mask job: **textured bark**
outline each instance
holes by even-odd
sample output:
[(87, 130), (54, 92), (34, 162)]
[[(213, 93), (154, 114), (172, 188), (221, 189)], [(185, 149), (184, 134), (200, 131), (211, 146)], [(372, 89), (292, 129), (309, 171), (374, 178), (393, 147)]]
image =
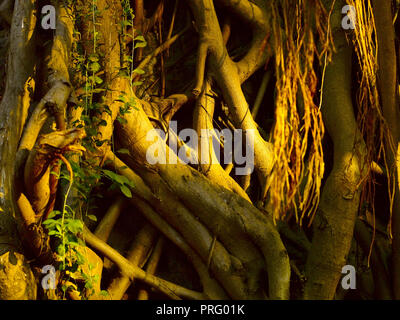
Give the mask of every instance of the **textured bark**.
[(357, 128), (351, 98), (351, 49), (347, 42), (345, 33), (341, 27), (341, 20), (340, 9), (344, 5), (344, 1), (337, 1), (332, 16), (331, 21), (336, 50), (331, 62), (326, 69), (323, 96), (322, 112), (327, 130), (334, 143), (334, 161), (333, 168), (324, 186), (318, 211), (313, 224), (313, 237), (311, 249), (308, 255), (306, 270), (307, 281), (304, 294), (305, 299), (333, 299), (341, 274), (342, 267), (346, 264), (347, 256), (349, 252), (353, 235), (354, 226), (359, 206), (361, 188), (360, 184), (362, 176), (362, 166), (365, 147)]
[[(213, 121), (215, 103), (214, 98), (210, 97), (211, 93), (211, 87), (209, 81), (205, 81), (201, 92), (196, 102), (194, 113), (194, 127), (199, 134), (198, 149), (199, 159), (201, 170), (207, 178), (219, 185), (238, 194), (250, 202), (252, 202), (246, 193), (234, 179), (230, 176), (228, 172), (223, 169), (217, 159), (213, 145), (213, 136), (207, 134), (207, 139), (202, 138), (202, 129), (214, 130)], [(206, 141), (206, 144), (201, 140)], [(220, 156), (222, 157), (222, 151)]]
[[(142, 269), (151, 250), (155, 243), (157, 232), (155, 228), (150, 225), (145, 225), (143, 229), (139, 231), (128, 253), (127, 257), (128, 261)], [(121, 300), (126, 291), (132, 283), (134, 279), (130, 279), (128, 276), (121, 275), (115, 278), (114, 278), (107, 290), (110, 295), (111, 299), (116, 300)]]
[[(371, 255), (371, 266), (374, 280), (375, 288), (375, 298), (382, 300), (388, 300), (392, 299), (392, 291), (390, 286), (389, 275), (388, 271), (384, 266), (381, 260), (378, 250), (376, 242)], [(370, 247), (372, 241), (372, 237), (364, 222), (357, 220), (355, 226), (355, 237), (357, 241), (360, 245), (365, 254), (368, 255), (371, 248)]]
[(203, 299), (206, 297), (201, 293), (187, 289), (151, 275), (131, 263), (111, 247), (91, 233), (86, 227), (81, 237), (88, 243), (88, 244), (108, 258), (116, 263), (123, 273), (132, 280), (135, 278), (139, 279), (149, 284), (158, 288), (170, 298), (179, 300), (180, 298), (197, 299)]
[[(85, 132), (81, 129), (74, 128), (64, 131), (56, 131), (39, 137), (36, 146), (30, 153), (25, 165), (24, 176), (24, 180), (26, 192), (36, 216), (35, 220), (38, 222), (46, 211), (47, 207), (53, 205), (50, 203), (51, 181), (51, 170), (54, 169), (55, 163), (61, 155), (69, 151), (85, 151), (85, 149), (79, 145), (80, 140), (85, 136)], [(47, 210), (48, 213), (53, 210)]]
[(395, 299), (400, 299), (400, 193), (398, 177), (396, 173), (399, 169), (396, 157), (398, 146), (400, 130), (399, 128), (400, 112), (398, 102), (398, 91), (397, 62), (395, 42), (395, 32), (392, 20), (392, 1), (381, 1), (373, 0), (373, 5), (378, 44), (378, 56), (379, 68), (377, 76), (383, 114), (388, 126), (389, 132), (385, 138), (385, 144), (388, 161), (388, 166), (392, 171), (390, 174), (396, 187), (393, 210), (392, 231), (393, 235), (392, 254), (392, 284)]
[(16, 213), (14, 198), (14, 170), (15, 156), (22, 131), (27, 116), (30, 103), (30, 90), (34, 88), (33, 77), (35, 58), (32, 54), (35, 50), (35, 43), (36, 1), (32, 0), (28, 1), (15, 1), (14, 12), (11, 23), (10, 38), (10, 43), (8, 55), (6, 88), (0, 104), (0, 256), (3, 271), (0, 280), (0, 299), (34, 299), (36, 295), (36, 287), (33, 275), (21, 250), (15, 223)]
[[(241, 83), (254, 72), (259, 65), (264, 63), (267, 56), (264, 51), (255, 58), (255, 53), (256, 49), (250, 50), (247, 56), (237, 64), (230, 59), (224, 44), (222, 34), (214, 8), (213, 1), (209, 0), (200, 1), (194, 0), (189, 2), (197, 24), (202, 27), (199, 30), (199, 45), (196, 77), (197, 81), (194, 90), (198, 95), (201, 91), (204, 80), (204, 71), (206, 60), (208, 61), (210, 72), (221, 90), (225, 101), (229, 108), (232, 119), (236, 127), (241, 129), (245, 132), (252, 132), (252, 142), (254, 145), (254, 163), (256, 170), (258, 170), (261, 183), (263, 185), (272, 168), (274, 159), (271, 144), (265, 141), (261, 136), (259, 132), (258, 127), (251, 115), (248, 104), (241, 88)], [(257, 16), (257, 23), (263, 24), (267, 19), (264, 6), (254, 9)], [(248, 8), (242, 15), (252, 20), (253, 16), (252, 8)], [(259, 36), (256, 36), (255, 46), (258, 45)], [(246, 1), (246, 6), (253, 7), (250, 2)]]
[[(76, 281), (60, 276), (58, 286), (83, 284), (88, 274), (98, 276), (91, 299), (122, 299), (132, 293), (128, 288), (140, 281), (172, 299), (288, 299), (292, 297), (310, 299), (333, 299), (353, 240), (357, 213), (365, 215), (360, 206), (360, 196), (366, 172), (366, 148), (353, 111), (355, 75), (350, 71), (356, 68), (349, 39), (341, 25), (344, 0), (325, 0), (326, 9), (335, 3), (330, 22), (336, 47), (333, 59), (322, 71), (322, 112), (325, 124), (333, 143), (333, 167), (324, 184), (310, 242), (301, 226), (293, 228), (293, 212), (288, 212), (288, 221), (272, 221), (265, 193), (267, 180), (280, 160), (274, 153), (273, 144), (262, 137), (272, 117), (259, 107), (275, 96), (271, 86), (276, 79), (266, 72), (261, 87), (258, 82), (263, 72), (255, 74), (276, 51), (288, 61), (296, 54), (309, 56), (295, 47), (272, 48), (270, 26), (281, 28), (282, 36), (291, 29), (286, 18), (304, 9), (306, 17), (298, 23), (300, 28), (311, 26), (316, 36), (297, 30), (299, 36), (320, 41), (326, 26), (315, 24), (312, 15), (323, 15), (316, 1), (310, 0), (316, 6), (307, 11), (307, 1), (292, 7), (290, 0), (267, 2), (263, 0), (193, 0), (175, 3), (174, 11), (164, 8), (165, 1), (134, 1), (133, 29), (127, 27), (127, 2), (111, 0), (75, 1), (68, 8), (63, 1), (51, 0), (57, 11), (57, 30), (44, 32), (45, 43), (36, 51), (36, 32), (42, 32), (34, 0), (15, 0), (10, 32), (6, 85), (0, 106), (0, 299), (35, 299), (41, 290), (30, 266), (55, 263), (56, 236), (50, 236), (41, 224), (54, 209), (72, 210), (74, 217), (87, 221), (93, 233), (86, 226), (78, 236), (85, 241), (85, 246), (74, 243), (88, 260), (72, 274)], [(379, 53), (378, 80), (382, 109), (391, 134), (385, 137), (387, 161), (392, 172), (378, 171), (383, 176), (394, 176), (396, 160), (392, 147), (396, 149), (400, 131), (398, 124), (396, 48), (390, 1), (371, 0), (374, 6)], [(233, 163), (224, 168), (217, 161), (211, 139), (202, 145), (202, 130), (221, 126), (250, 132), (255, 154), (254, 164), (260, 183), (251, 184), (251, 173), (239, 178), (232, 171)], [(388, 299), (399, 294), (399, 191), (394, 205), (392, 273), (387, 272), (387, 262), (379, 247), (372, 249), (371, 262), (376, 298)], [(193, 289), (159, 278), (155, 267), (169, 258), (162, 255), (164, 241), (171, 241), (173, 250), (181, 250), (197, 274), (202, 289)], [(203, 162), (198, 167), (182, 163), (169, 143), (174, 143), (195, 154), (180, 138), (174, 137), (168, 123), (173, 117), (185, 124), (186, 112), (192, 112), (193, 126), (199, 137), (197, 154)], [(169, 90), (169, 82), (182, 58), (169, 60), (165, 52), (176, 52), (188, 52), (190, 56), (180, 68), (193, 72), (193, 81), (182, 73), (183, 84)], [(128, 254), (122, 255), (129, 240), (120, 238), (120, 222), (143, 220), (135, 214), (141, 214), (147, 221), (135, 235)], [(355, 238), (367, 256), (371, 240), (369, 230), (357, 225)], [(61, 158), (71, 175), (75, 174), (74, 185), (68, 185), (68, 198), (64, 184), (59, 185), (57, 175), (61, 170)], [(4, 0), (0, 6), (0, 17), (5, 28), (9, 29), (6, 13), (13, 8), (13, 1)], [(292, 115), (299, 118), (299, 127), (288, 128), (288, 137), (303, 130), (310, 119), (300, 114)], [(148, 132), (160, 127), (166, 134), (166, 140), (148, 141)], [(302, 82), (302, 90), (317, 90), (317, 80), (310, 71), (310, 83)], [(166, 163), (151, 162), (153, 148), (165, 156)], [(82, 299), (84, 292), (69, 288), (66, 296), (71, 299)], [(103, 274), (108, 286), (109, 298), (100, 295)], [(100, 70), (90, 75), (91, 58), (99, 60)], [(252, 31), (249, 36), (239, 29), (238, 40), (232, 38), (243, 23)], [(151, 299), (150, 291), (140, 291), (138, 299)], [(93, 74), (97, 76), (95, 90), (87, 83)], [(107, 197), (93, 201), (96, 193), (107, 192)], [(252, 115), (248, 104), (255, 99), (256, 109)], [(316, 50), (329, 43), (309, 43)], [(139, 87), (145, 94), (141, 101), (135, 93)], [(107, 242), (109, 238), (121, 243), (112, 248)], [(104, 217), (97, 225), (93, 220), (93, 215)], [(79, 153), (68, 158), (64, 156), (69, 150)], [(80, 146), (86, 128), (88, 135), (83, 142), (87, 149)], [(147, 39), (147, 49), (141, 41), (138, 34)], [(293, 152), (289, 165), (297, 166)], [(118, 186), (127, 197), (132, 193), (130, 201), (122, 197)], [(194, 109), (177, 111), (186, 104)], [(185, 23), (185, 17), (193, 17), (193, 23)], [(166, 22), (170, 24), (167, 37), (164, 29)], [(173, 35), (174, 23), (180, 30)], [(87, 171), (94, 175), (85, 181)], [(378, 170), (381, 159), (374, 159)], [(312, 165), (301, 162), (305, 169)], [(129, 225), (121, 228), (129, 233)], [(171, 95), (164, 99), (166, 89)], [(256, 98), (254, 88), (260, 88)], [(290, 186), (301, 190), (302, 185)], [(303, 274), (305, 261), (306, 284)]]
[[(154, 209), (174, 228), (179, 232), (185, 240), (197, 253), (203, 259), (203, 264), (207, 263), (209, 256), (209, 251), (212, 246), (213, 240), (213, 236), (207, 228), (191, 214), (189, 210), (183, 205), (175, 195), (170, 192), (161, 179), (154, 174), (148, 175), (148, 181), (152, 181), (151, 185), (155, 194), (153, 195), (151, 190), (141, 178), (129, 169), (119, 169), (118, 172), (124, 175), (134, 182), (135, 188), (132, 190), (142, 201), (139, 201), (139, 207), (147, 219), (149, 219), (154, 225), (157, 221), (157, 227), (161, 223), (158, 219), (154, 220), (159, 215), (153, 212)], [(211, 258), (210, 268), (214, 275), (233, 297), (239, 299), (243, 299), (247, 296), (243, 276), (240, 274), (245, 274), (241, 262), (227, 251), (220, 241), (216, 241), (214, 248), (214, 253)], [(107, 158), (113, 161), (118, 169), (125, 165), (112, 155)], [(148, 209), (144, 203), (142, 204), (143, 200), (147, 201), (151, 205)], [(252, 272), (247, 272), (248, 277), (253, 277)], [(237, 241), (237, 237), (231, 241)], [(165, 227), (159, 229), (164, 231)], [(150, 210), (151, 206), (155, 208)]]
[[(156, 170), (162, 179), (168, 186), (197, 217), (212, 230), (235, 255), (242, 258), (251, 256), (253, 244), (244, 240), (249, 237), (263, 254), (269, 274), (269, 289), (271, 298), (283, 299), (288, 297), (290, 271), (287, 253), (273, 224), (266, 216), (244, 199), (225, 189), (213, 185), (200, 174), (189, 167), (181, 164), (172, 164), (178, 162), (173, 152), (169, 152), (169, 148), (160, 142), (159, 149), (168, 155), (168, 164), (157, 164), (148, 170)], [(152, 127), (150, 122), (139, 105), (137, 105), (138, 111), (123, 115), (127, 122), (118, 127), (122, 145), (129, 150), (135, 161), (140, 164), (146, 162), (146, 153), (152, 143), (140, 138), (145, 136)], [(242, 261), (250, 266), (257, 260), (246, 260)], [(144, 178), (147, 183), (154, 183), (155, 177), (149, 179)], [(161, 188), (156, 185), (155, 190)], [(242, 244), (238, 243), (242, 237)]]

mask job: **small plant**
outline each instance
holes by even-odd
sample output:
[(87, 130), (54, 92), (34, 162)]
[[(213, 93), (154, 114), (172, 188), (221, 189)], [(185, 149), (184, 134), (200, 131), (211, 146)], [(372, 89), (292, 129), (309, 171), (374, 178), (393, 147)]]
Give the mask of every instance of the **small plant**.
[(60, 175), (61, 179), (66, 179), (70, 182), (65, 196), (62, 211), (56, 210), (52, 211), (43, 223), (48, 231), (48, 235), (52, 237), (55, 241), (55, 251), (59, 265), (59, 270), (63, 272), (61, 278), (65, 277), (68, 279), (61, 279), (62, 283), (71, 283), (70, 286), (63, 284), (62, 289), (64, 299), (67, 289), (74, 286), (73, 285), (69, 280), (80, 271), (85, 282), (89, 279), (93, 280), (90, 276), (82, 272), (82, 267), (88, 260), (80, 253), (85, 246), (83, 241), (77, 235), (83, 231), (83, 221), (75, 217), (75, 213), (71, 207), (67, 205), (67, 201), (73, 182), (73, 176), (72, 167), (66, 162), (70, 176), (67, 176), (63, 171)]
[(110, 189), (114, 189), (119, 188), (122, 193), (127, 197), (129, 198), (133, 197), (131, 192), (130, 187), (133, 188), (134, 184), (129, 179), (124, 176), (117, 174), (112, 171), (108, 170), (103, 170), (103, 173), (106, 177), (112, 181), (112, 185), (111, 185)]
[[(59, 265), (61, 289), (64, 299), (67, 291), (71, 289), (77, 291), (84, 300), (94, 293), (94, 284), (99, 281), (98, 276), (91, 273), (95, 266), (90, 264), (84, 253), (85, 243), (78, 235), (83, 231), (84, 224), (83, 219), (97, 221), (96, 214), (89, 214), (94, 208), (93, 201), (103, 196), (94, 192), (95, 187), (99, 187), (102, 183), (102, 177), (111, 181), (110, 190), (119, 189), (126, 197), (131, 198), (132, 194), (130, 188), (134, 187), (133, 183), (127, 178), (112, 171), (104, 169), (94, 160), (74, 157), (68, 160), (64, 159), (65, 167), (63, 166), (60, 173), (52, 172), (57, 178), (68, 182), (68, 188), (64, 196), (62, 207), (51, 212), (43, 224), (47, 230), (52, 242)], [(77, 106), (83, 110), (81, 117), (73, 122), (73, 126), (85, 129), (86, 136), (81, 142), (87, 151), (95, 153), (99, 148), (106, 144), (113, 146), (113, 141), (101, 139), (97, 128), (108, 125), (102, 116), (105, 112), (111, 116), (111, 109), (101, 101), (101, 96), (107, 89), (104, 84), (101, 60), (102, 56), (97, 48), (100, 35), (96, 28), (98, 24), (96, 20), (100, 13), (96, 0), (92, 0), (91, 11), (79, 16), (81, 20), (92, 20), (92, 27), (90, 31), (93, 41), (93, 51), (88, 55), (80, 43), (80, 40), (75, 42), (72, 55), (74, 63), (76, 81), (82, 83)], [(145, 72), (140, 69), (134, 69), (133, 50), (147, 45), (143, 36), (134, 34), (133, 23), (134, 14), (128, 0), (123, 2), (124, 18), (121, 24), (121, 36), (132, 37), (134, 45), (130, 54), (128, 50), (123, 50), (121, 75), (129, 78), (132, 86), (141, 85), (139, 81), (132, 82), (133, 74), (141, 75)], [(136, 99), (122, 93), (118, 100), (121, 104), (117, 121), (124, 122), (123, 115), (136, 108)], [(75, 29), (74, 36), (79, 40), (82, 35)], [(129, 154), (129, 150), (121, 149), (117, 153), (124, 154)], [(100, 291), (100, 295), (107, 296), (107, 291)], [(73, 196), (66, 202), (71, 192)], [(129, 27), (132, 33), (128, 32)]]

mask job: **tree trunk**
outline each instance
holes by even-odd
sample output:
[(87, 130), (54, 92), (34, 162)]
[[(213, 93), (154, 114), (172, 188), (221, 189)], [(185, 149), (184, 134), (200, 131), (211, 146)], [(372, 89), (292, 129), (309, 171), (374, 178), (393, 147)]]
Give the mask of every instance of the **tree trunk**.
[[(172, 299), (333, 299), (354, 238), (364, 253), (355, 267), (367, 269), (369, 255), (378, 298), (389, 298), (398, 291), (398, 190), (394, 193), (392, 274), (387, 273), (389, 254), (381, 254), (383, 246), (390, 247), (389, 235), (380, 224), (390, 223), (390, 206), (365, 200), (366, 187), (375, 183), (372, 166), (383, 181), (378, 192), (396, 186), (395, 173), (398, 132), (396, 46), (390, 1), (369, 0), (355, 6), (359, 15), (374, 4), (375, 21), (366, 43), (359, 42), (363, 24), (353, 33), (342, 30), (344, 0), (259, 1), (209, 0), (172, 1), (168, 0), (76, 1), (67, 5), (59, 0), (50, 1), (55, 11), (55, 30), (45, 30), (43, 21), (54, 17), (40, 13), (43, 7), (36, 1), (5, 0), (0, 3), (0, 53), (8, 46), (7, 66), (0, 93), (0, 299), (149, 299), (162, 297)], [(41, 271), (56, 267), (55, 288), (47, 288)], [(368, 247), (378, 229), (381, 233), (379, 250)], [(377, 67), (379, 90), (372, 86), (371, 70)], [(370, 141), (385, 142), (385, 159), (380, 158), (381, 150)], [(364, 132), (368, 124), (382, 134), (378, 137)], [(378, 46), (378, 59), (364, 50)], [(382, 206), (379, 218), (369, 213)], [(363, 224), (354, 231), (358, 215)], [(313, 223), (312, 233), (302, 222)], [(385, 271), (385, 278), (378, 279), (378, 273)], [(364, 297), (361, 288), (353, 294)], [(217, 128), (223, 135), (211, 134)]]

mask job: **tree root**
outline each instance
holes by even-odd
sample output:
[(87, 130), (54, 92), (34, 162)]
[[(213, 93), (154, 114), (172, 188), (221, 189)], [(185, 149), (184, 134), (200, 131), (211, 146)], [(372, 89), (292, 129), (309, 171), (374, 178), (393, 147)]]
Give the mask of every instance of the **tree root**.
[[(377, 299), (388, 300), (392, 299), (392, 294), (390, 286), (387, 284), (390, 284), (388, 271), (384, 266), (378, 253), (377, 244), (376, 243), (371, 255), (371, 264), (372, 272), (374, 280), (375, 288), (375, 298)], [(365, 255), (369, 254), (372, 238), (365, 224), (361, 220), (357, 219), (355, 226), (355, 237), (357, 241), (362, 249)]]
[[(108, 160), (113, 161), (118, 173), (124, 175), (134, 182), (135, 187), (132, 192), (153, 206), (172, 227), (179, 231), (191, 247), (202, 257), (203, 263), (207, 261), (210, 249), (213, 241), (213, 237), (210, 233), (187, 209), (170, 191), (163, 187), (164, 192), (160, 192), (163, 185), (159, 177), (156, 181), (157, 175), (152, 175), (150, 181), (156, 182), (156, 186), (158, 192), (154, 195), (150, 189), (142, 179), (129, 169), (117, 158), (112, 153), (108, 153)], [(247, 295), (241, 274), (233, 271), (243, 269), (240, 262), (227, 252), (225, 248), (218, 241), (215, 247), (210, 266), (216, 278), (225, 286), (227, 286), (227, 291), (238, 299), (243, 299)], [(151, 221), (154, 225), (154, 221), (145, 215)], [(142, 213), (144, 210), (142, 204), (141, 206)], [(146, 213), (150, 212), (147, 208)], [(158, 228), (163, 232), (164, 229)]]
[(20, 193), (17, 200), (17, 204), (22, 217), (24, 224), (21, 226), (24, 245), (29, 248), (34, 257), (39, 261), (45, 264), (50, 264), (54, 262), (54, 258), (49, 242), (49, 238), (40, 225), (41, 224), (37, 224), (36, 218), (36, 214), (33, 210), (31, 205), (29, 201), (23, 193)]
[[(164, 239), (161, 235), (158, 240), (152, 253), (147, 266), (146, 268), (146, 272), (150, 274), (155, 274), (155, 272), (161, 256), (164, 242)], [(148, 300), (149, 298), (149, 294), (147, 290), (141, 289), (139, 292), (138, 296), (138, 300)]]
[(224, 170), (218, 161), (213, 146), (213, 136), (211, 135), (207, 136), (207, 139), (202, 138), (202, 129), (210, 130), (214, 130), (213, 122), (214, 108), (215, 100), (210, 96), (211, 88), (209, 80), (205, 81), (196, 103), (194, 113), (194, 126), (198, 134), (199, 138), (198, 142), (200, 159), (199, 159), (201, 171), (204, 173), (207, 178), (219, 185), (238, 194), (250, 202), (251, 202), (250, 198), (234, 179), (230, 177), (228, 173)]
[(85, 149), (78, 144), (79, 140), (85, 136), (85, 132), (83, 130), (74, 128), (66, 131), (57, 131), (40, 137), (34, 150), (30, 153), (27, 161), (25, 167), (24, 179), (27, 196), (31, 203), (32, 207), (36, 214), (36, 222), (38, 222), (42, 217), (45, 212), (49, 213), (49, 210), (45, 211), (50, 199), (50, 173), (55, 161), (64, 153), (68, 151), (85, 151)]
[[(157, 232), (155, 228), (150, 225), (145, 225), (143, 229), (139, 231), (135, 239), (129, 252), (127, 257), (128, 261), (137, 266), (142, 269), (151, 251), (151, 249), (155, 243)], [(123, 275), (119, 275), (119, 276), (113, 279), (107, 290), (112, 300), (119, 300), (122, 298), (126, 291), (133, 282), (133, 280), (128, 277)]]
[[(34, 88), (33, 78), (34, 74), (36, 39), (35, 27), (36, 23), (36, 0), (22, 1), (15, 1), (10, 30), (7, 66), (7, 76), (5, 82), (5, 90), (0, 103), (0, 220), (0, 258), (3, 269), (0, 275), (0, 299), (36, 299), (36, 284), (31, 270), (21, 250), (20, 238), (18, 237), (16, 224), (17, 210), (14, 179), (15, 167), (13, 161), (27, 116), (31, 98), (31, 92)], [(25, 279), (25, 284), (17, 279)]]
[(341, 274), (342, 267), (346, 264), (346, 259), (350, 249), (353, 235), (354, 227), (359, 206), (362, 180), (365, 174), (362, 163), (365, 159), (365, 146), (362, 136), (358, 130), (353, 110), (351, 95), (351, 50), (341, 27), (341, 21), (340, 8), (346, 3), (343, 1), (336, 1), (334, 12), (331, 19), (333, 33), (337, 50), (333, 57), (332, 62), (326, 69), (323, 97), (324, 104), (322, 111), (327, 130), (334, 143), (334, 159), (333, 168), (324, 186), (317, 214), (313, 223), (314, 231), (312, 245), (307, 259), (306, 270), (307, 281), (304, 294), (305, 299), (333, 299)]
[[(213, 231), (232, 252), (241, 259), (257, 251), (253, 249), (254, 244), (247, 242), (244, 237), (238, 246), (240, 235), (251, 238), (264, 255), (269, 273), (269, 282), (270, 298), (283, 299), (288, 298), (288, 289), (290, 270), (287, 254), (275, 228), (264, 214), (260, 212), (247, 201), (224, 189), (217, 187), (191, 168), (180, 164), (170, 164), (166, 165), (158, 164), (152, 171), (155, 169), (169, 189), (179, 196), (187, 207), (194, 212), (197, 217)], [(138, 105), (138, 110), (132, 113), (125, 114), (126, 123), (118, 126), (118, 133), (123, 146), (130, 150), (130, 154), (135, 156), (136, 164), (146, 163), (146, 153), (151, 143), (142, 138), (152, 127), (144, 113)], [(169, 163), (176, 163), (177, 161), (167, 147), (161, 144), (158, 149), (172, 157), (168, 159)], [(257, 260), (249, 260), (243, 259), (253, 266)], [(151, 179), (144, 178), (149, 183), (154, 182), (154, 173)], [(141, 174), (150, 175), (150, 171), (147, 170)], [(225, 232), (220, 232), (223, 224)], [(134, 125), (141, 122), (140, 128)], [(236, 238), (233, 244), (232, 237)]]
[[(229, 58), (212, 1), (206, 0), (193, 0), (189, 2), (197, 24), (202, 27), (198, 30), (200, 39), (197, 66), (195, 91), (200, 93), (204, 79), (204, 73), (206, 57), (209, 56), (209, 62), (210, 72), (218, 85), (228, 106), (236, 128), (240, 128), (246, 132), (251, 133), (254, 150), (254, 164), (259, 174), (261, 185), (265, 187), (266, 179), (272, 170), (274, 158), (272, 150), (272, 146), (263, 139), (258, 131), (258, 127), (252, 116), (241, 88), (241, 81), (244, 81), (255, 69), (260, 63), (264, 63), (266, 58), (265, 54), (256, 54), (257, 58), (254, 57), (255, 53), (259, 49), (257, 37), (252, 49), (245, 58), (240, 65), (246, 65), (246, 71), (239, 73), (238, 66)], [(251, 14), (251, 18), (256, 11), (258, 17), (257, 22), (252, 23), (265, 23), (265, 8), (251, 4), (247, 1), (241, 1), (247, 5), (254, 6), (255, 11)], [(252, 61), (251, 68), (247, 69), (250, 60)]]
[(115, 250), (90, 232), (85, 226), (81, 236), (84, 241), (93, 248), (111, 260), (120, 268), (121, 272), (127, 276), (132, 280), (136, 278), (154, 287), (172, 299), (177, 300), (181, 298), (185, 298), (197, 300), (200, 300), (205, 298), (203, 294), (198, 292), (193, 291), (164, 280), (147, 273), (138, 267), (129, 262), (127, 259), (122, 256)]

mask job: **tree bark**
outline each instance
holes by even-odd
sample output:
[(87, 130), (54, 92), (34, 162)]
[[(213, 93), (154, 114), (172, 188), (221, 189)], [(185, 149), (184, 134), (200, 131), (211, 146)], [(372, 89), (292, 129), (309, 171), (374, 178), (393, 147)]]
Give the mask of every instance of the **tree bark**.
[(334, 151), (333, 168), (323, 188), (321, 199), (317, 214), (313, 223), (313, 237), (311, 249), (308, 255), (306, 267), (306, 274), (307, 280), (304, 295), (305, 299), (333, 299), (341, 275), (342, 267), (346, 265), (347, 256), (350, 250), (356, 216), (358, 211), (361, 191), (360, 184), (363, 177), (362, 166), (365, 149), (364, 143), (357, 128), (352, 104), (351, 91), (351, 48), (347, 42), (345, 32), (341, 26), (341, 9), (345, 1), (336, 1), (331, 20), (332, 29), (336, 51), (331, 62), (326, 69), (324, 84), (322, 111), (325, 124), (328, 132), (334, 143)]

